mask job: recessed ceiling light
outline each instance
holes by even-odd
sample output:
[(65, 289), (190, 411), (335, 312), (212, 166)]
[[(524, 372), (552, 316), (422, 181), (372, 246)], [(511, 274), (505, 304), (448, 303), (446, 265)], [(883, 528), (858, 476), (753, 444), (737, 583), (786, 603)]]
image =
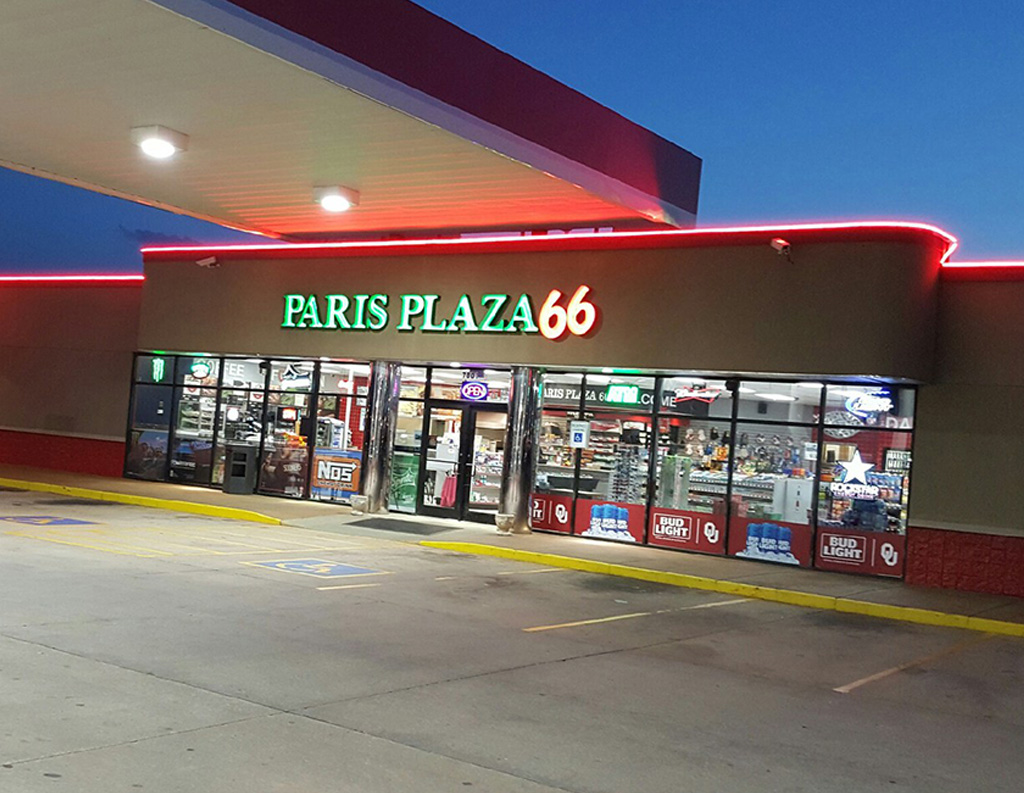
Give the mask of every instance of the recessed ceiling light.
[(807, 381), (809, 382), (800, 382), (796, 383), (796, 387), (800, 388), (811, 389), (819, 389), (824, 385), (819, 382)]
[(131, 133), (132, 141), (148, 156), (155, 159), (166, 159), (188, 148), (189, 136), (185, 134), (160, 125), (153, 125), (132, 128)]
[(463, 367), (461, 362), (454, 361), (449, 363), (449, 366), (453, 368), (459, 368)]
[(359, 192), (339, 185), (313, 187), (314, 200), (326, 211), (336, 213), (344, 212), (359, 204)]
[(767, 401), (786, 402), (793, 402), (797, 401), (797, 398), (792, 396), (776, 393), (756, 393), (755, 396), (760, 399)]

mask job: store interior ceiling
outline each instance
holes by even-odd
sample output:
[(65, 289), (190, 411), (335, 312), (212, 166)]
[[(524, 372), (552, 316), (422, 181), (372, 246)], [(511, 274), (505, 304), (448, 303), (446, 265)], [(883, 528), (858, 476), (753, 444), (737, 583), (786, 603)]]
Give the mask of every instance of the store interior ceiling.
[[(273, 24), (222, 0), (4, 0), (0, 7), (0, 97), (5, 112), (0, 131), (0, 166), (276, 238), (305, 239), (433, 233), (456, 230), (689, 227), (695, 220), (699, 159), (664, 140), (694, 177), (691, 207), (676, 205), (654, 191), (626, 183), (586, 163), (476, 117), (354, 60)], [(156, 124), (187, 136), (187, 147), (166, 161), (147, 158), (132, 141), (132, 129)], [(314, 187), (339, 185), (358, 192), (358, 204), (348, 212), (327, 213), (314, 201)], [(482, 43), (450, 25), (471, 49)], [(613, 123), (629, 123), (602, 107)], [(530, 69), (499, 52), (515, 68)], [(557, 91), (576, 93), (550, 80)]]

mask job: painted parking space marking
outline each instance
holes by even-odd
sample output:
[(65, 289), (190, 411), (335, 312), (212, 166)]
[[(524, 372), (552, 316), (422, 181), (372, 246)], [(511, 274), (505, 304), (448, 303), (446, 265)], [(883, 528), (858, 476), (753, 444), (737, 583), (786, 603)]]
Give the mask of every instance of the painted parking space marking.
[(862, 678), (845, 685), (833, 689), (836, 693), (847, 694), (865, 685), (882, 680), (907, 670), (925, 665), (958, 653), (971, 647), (994, 638), (996, 634), (984, 634), (960, 642), (942, 650), (924, 657), (913, 660)]
[(85, 525), (98, 525), (93, 521), (89, 521), (53, 516), (2, 516), (0, 521), (15, 523), (34, 526), (62, 526)]
[(60, 526), (36, 526), (6, 531), (2, 534), (142, 558), (205, 556), (241, 556), (245, 557), (288, 554), (307, 554), (312, 557), (321, 553), (360, 550), (375, 550), (396, 545), (390, 541), (365, 538), (351, 538), (300, 529), (253, 530), (249, 533), (225, 530), (217, 526), (200, 524), (193, 530), (186, 526), (158, 527), (124, 525)]
[(497, 572), (496, 575), (504, 576), (519, 575), (528, 575), (546, 573), (560, 573), (573, 572), (565, 568), (560, 568), (546, 567), (542, 568), (529, 570), (510, 570)]
[(269, 561), (244, 561), (239, 563), (243, 564), (311, 576), (319, 578), (336, 578), (387, 574), (383, 571), (345, 564), (330, 560), (316, 559), (289, 559)]
[(320, 591), (343, 590), (354, 589), (378, 587), (382, 585), (379, 583), (361, 583), (359, 584), (336, 585), (328, 586), (322, 586), (315, 588)]
[(5, 532), (6, 535), (44, 541), (120, 555), (133, 556), (139, 558), (154, 558), (175, 556), (172, 552), (135, 545), (117, 544), (96, 536), (94, 531), (83, 530), (74, 534), (59, 534), (52, 532), (41, 532), (17, 531)]
[(630, 613), (564, 623), (523, 628), (522, 632), (538, 632), (600, 624), (642, 617), (660, 615), (746, 603), (751, 603), (750, 599), (742, 598), (722, 601), (717, 601), (676, 608)]

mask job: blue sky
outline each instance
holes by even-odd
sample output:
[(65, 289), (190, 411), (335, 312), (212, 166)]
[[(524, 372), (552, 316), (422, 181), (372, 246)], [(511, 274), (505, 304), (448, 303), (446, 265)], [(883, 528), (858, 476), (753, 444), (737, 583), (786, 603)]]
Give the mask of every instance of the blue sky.
[[(958, 258), (1024, 258), (1024, 55), (1024, 23), (1018, 2), (772, 0), (419, 0), (421, 5), (704, 158), (699, 225), (831, 219), (915, 219), (938, 223), (962, 239)], [(228, 241), (253, 238), (197, 221), (0, 169), (0, 271), (138, 270), (138, 246), (145, 241)]]

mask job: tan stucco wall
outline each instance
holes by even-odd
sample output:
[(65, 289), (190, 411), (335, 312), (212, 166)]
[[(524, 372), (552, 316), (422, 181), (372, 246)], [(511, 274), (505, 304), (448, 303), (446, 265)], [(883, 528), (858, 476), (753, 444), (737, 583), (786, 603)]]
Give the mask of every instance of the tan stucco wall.
[(48, 286), (44, 287), (0, 286), (0, 427), (122, 440), (125, 432), (131, 374), (132, 353), (135, 348), (142, 290), (137, 285), (112, 287)]
[[(766, 243), (690, 248), (490, 253), (297, 259), (223, 260), (215, 270), (197, 267), (193, 261), (148, 261), (139, 346), (152, 349), (408, 360), (621, 367), (672, 370), (887, 376), (923, 380), (931, 378), (937, 262), (934, 247), (910, 241), (847, 241), (794, 244), (793, 261), (778, 256)], [(532, 294), (536, 309), (553, 287), (570, 294), (581, 284), (588, 284), (602, 315), (601, 329), (589, 338), (571, 338), (555, 343), (536, 335), (499, 334), (397, 333), (399, 295), (410, 292), (442, 294), (441, 315), (448, 316), (463, 291), (478, 299), (482, 293)], [(284, 294), (381, 293), (390, 295), (391, 326), (379, 332), (281, 329)]]
[(962, 528), (1024, 534), (1024, 282), (946, 282), (941, 285), (936, 383), (920, 389), (917, 412), (911, 517), (913, 524), (939, 528)]

